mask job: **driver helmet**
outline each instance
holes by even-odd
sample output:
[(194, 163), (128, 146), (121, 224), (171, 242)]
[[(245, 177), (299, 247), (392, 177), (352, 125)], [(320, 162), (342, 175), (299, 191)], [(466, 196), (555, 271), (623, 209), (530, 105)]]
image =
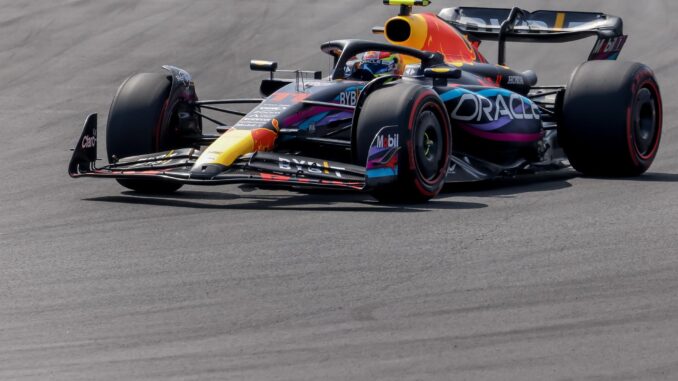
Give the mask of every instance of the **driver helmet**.
[(356, 75), (363, 77), (367, 76), (373, 78), (391, 74), (398, 75), (402, 75), (402, 66), (400, 57), (396, 54), (393, 54), (389, 52), (373, 51), (369, 51), (353, 60), (349, 61), (345, 69), (346, 77), (352, 77)]

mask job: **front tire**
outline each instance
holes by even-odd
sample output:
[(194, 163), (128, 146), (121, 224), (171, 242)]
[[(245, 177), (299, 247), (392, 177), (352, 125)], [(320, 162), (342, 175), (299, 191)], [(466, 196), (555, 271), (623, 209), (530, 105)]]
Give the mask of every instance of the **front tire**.
[(365, 165), (367, 160), (371, 144), (375, 137), (384, 126), (397, 126), (399, 136), (398, 173), (394, 181), (378, 186), (372, 190), (372, 195), (381, 202), (390, 203), (419, 203), (428, 201), (440, 192), (444, 184), (448, 168), (451, 149), (451, 135), (450, 124), (444, 104), (433, 90), (416, 85), (401, 83), (376, 90), (366, 98), (358, 118), (355, 142), (356, 164)]
[[(175, 132), (167, 126), (163, 128), (162, 119), (168, 105), (168, 100), (171, 87), (171, 78), (166, 75), (151, 73), (144, 73), (131, 76), (121, 85), (111, 105), (107, 127), (107, 151), (109, 162), (113, 162), (117, 159), (121, 158), (158, 152), (173, 148), (176, 143)], [(158, 180), (117, 179), (123, 187), (144, 193), (170, 193), (179, 189), (183, 184)]]
[(612, 177), (623, 176), (637, 176), (647, 171), (657, 155), (662, 129), (662, 103), (661, 94), (653, 72), (647, 66), (637, 63), (610, 61), (592, 61), (583, 64), (574, 71), (564, 96), (562, 120), (559, 124), (559, 135), (561, 144), (573, 167), (584, 175)]

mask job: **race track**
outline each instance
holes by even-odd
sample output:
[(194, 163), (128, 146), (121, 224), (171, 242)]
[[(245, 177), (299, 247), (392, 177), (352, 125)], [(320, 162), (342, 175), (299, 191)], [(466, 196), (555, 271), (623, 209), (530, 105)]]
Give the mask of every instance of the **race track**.
[[(160, 72), (163, 63), (181, 66), (193, 73), (201, 98), (256, 96), (260, 74), (249, 72), (249, 59), (276, 59), (283, 68), (328, 69), (328, 58), (319, 51), (319, 43), (336, 38), (381, 38), (367, 33), (396, 11), (377, 1), (92, 0), (0, 1), (0, 360), (0, 379), (115, 380), (148, 379), (321, 380), (678, 380), (678, 100), (675, 90), (678, 85), (678, 2), (667, 0), (630, 0), (516, 1), (526, 9), (600, 10), (622, 16), (629, 39), (621, 59), (642, 61), (655, 69), (665, 100), (665, 129), (658, 159), (645, 177), (618, 180), (582, 178), (572, 171), (480, 185), (451, 187), (430, 204), (410, 207), (381, 206), (365, 195), (254, 190), (230, 186), (214, 188), (187, 187), (172, 197), (139, 196), (110, 181), (71, 180), (65, 170), (86, 114), (97, 111), (102, 126), (118, 85), (133, 72)], [(585, 59), (593, 42), (547, 46), (509, 45), (510, 66), (522, 69), (535, 68), (543, 84), (564, 84), (573, 68)], [(433, 10), (455, 5), (507, 5), (503, 1), (434, 1)]]

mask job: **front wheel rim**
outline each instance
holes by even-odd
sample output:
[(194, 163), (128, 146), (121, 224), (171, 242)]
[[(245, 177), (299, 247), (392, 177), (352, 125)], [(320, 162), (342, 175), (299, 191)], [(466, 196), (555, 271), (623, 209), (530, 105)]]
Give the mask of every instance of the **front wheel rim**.
[(433, 182), (439, 174), (444, 158), (445, 136), (443, 132), (443, 128), (438, 118), (432, 110), (425, 110), (419, 114), (416, 121), (415, 138), (415, 153), (417, 169), (423, 179), (428, 182)]

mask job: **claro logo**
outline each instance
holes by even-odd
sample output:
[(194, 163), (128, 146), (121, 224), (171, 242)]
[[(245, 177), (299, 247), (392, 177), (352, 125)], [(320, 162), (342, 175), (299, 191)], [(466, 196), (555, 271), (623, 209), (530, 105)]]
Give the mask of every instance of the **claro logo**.
[(538, 107), (533, 103), (526, 99), (516, 94), (512, 94), (508, 97), (501, 94), (496, 95), (494, 99), (484, 97), (474, 93), (466, 93), (461, 96), (458, 104), (451, 113), (451, 117), (456, 120), (464, 121), (483, 122), (492, 122), (504, 117), (508, 117), (512, 120), (540, 120), (540, 115)]
[(326, 162), (320, 163), (294, 159), (281, 158), (279, 160), (279, 168), (283, 170), (295, 170), (299, 172), (305, 172), (319, 174), (334, 174), (337, 178), (342, 178), (341, 171), (345, 171), (345, 168), (333, 166)]
[(81, 142), (81, 147), (84, 149), (92, 148), (96, 146), (97, 135), (97, 131), (95, 128), (92, 133), (92, 136), (88, 135), (84, 135)]

